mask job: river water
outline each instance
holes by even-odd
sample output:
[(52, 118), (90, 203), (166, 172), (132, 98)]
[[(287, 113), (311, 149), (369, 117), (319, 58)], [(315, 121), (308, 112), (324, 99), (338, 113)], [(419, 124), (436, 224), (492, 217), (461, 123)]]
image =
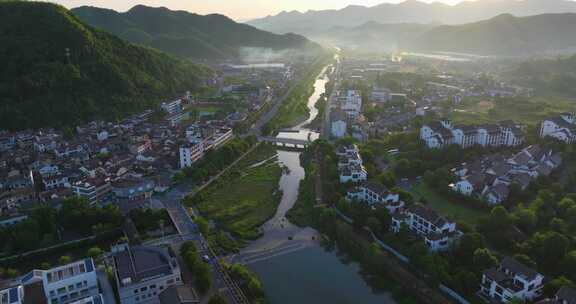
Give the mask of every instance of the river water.
[[(306, 176), (300, 162), (300, 153), (278, 150), (279, 163), (288, 168), (280, 180), (280, 185), (283, 195), (275, 216), (262, 226), (263, 236), (242, 250), (250, 268), (258, 274), (262, 281), (267, 297), (272, 304), (300, 304), (335, 303), (394, 304), (395, 302), (388, 293), (377, 294), (366, 284), (359, 272), (359, 265), (352, 263), (343, 263), (335, 251), (326, 251), (316, 242), (319, 238), (318, 232), (311, 228), (300, 228), (292, 224), (285, 218), (286, 212), (293, 207), (297, 199), (300, 181)], [(308, 103), (310, 110), (310, 118), (295, 127), (293, 132), (285, 132), (277, 135), (282, 138), (317, 139), (320, 134), (304, 128), (319, 114), (315, 104), (324, 92), (328, 78), (324, 70), (314, 84), (315, 90)]]

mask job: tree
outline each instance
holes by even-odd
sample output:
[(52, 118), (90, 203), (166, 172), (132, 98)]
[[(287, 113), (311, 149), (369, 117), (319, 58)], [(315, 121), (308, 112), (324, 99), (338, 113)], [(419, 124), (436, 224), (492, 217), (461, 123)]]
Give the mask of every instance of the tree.
[(212, 296), (209, 301), (208, 304), (225, 304), (227, 303), (225, 299), (219, 294), (215, 294), (217, 295)]
[(498, 264), (498, 260), (492, 253), (489, 249), (484, 248), (482, 249), (477, 249), (474, 253), (473, 260), (473, 264), (476, 270), (481, 271), (494, 267)]
[(569, 279), (576, 282), (576, 250), (568, 253), (564, 258), (561, 263), (561, 268), (563, 273), (567, 274)]
[(101, 257), (104, 252), (103, 251), (103, 250), (98, 247), (92, 247), (87, 251), (87, 255), (93, 259), (95, 260), (99, 259), (100, 255)]
[(470, 233), (465, 233), (460, 239), (458, 244), (456, 248), (456, 255), (460, 258), (462, 263), (466, 265), (472, 263), (473, 258), (475, 253), (477, 249), (485, 248), (485, 243), (484, 238), (481, 234), (474, 232)]
[(66, 256), (61, 256), (59, 259), (59, 263), (60, 265), (64, 265), (68, 264), (72, 262), (72, 258), (69, 256), (64, 255)]
[(517, 254), (513, 256), (513, 259), (522, 264), (534, 269), (537, 268), (537, 264), (527, 255), (523, 254)]
[(366, 220), (366, 224), (370, 229), (372, 232), (376, 233), (380, 233), (382, 229), (383, 228), (381, 223), (378, 219), (378, 218), (371, 216)]
[(567, 278), (563, 276), (554, 279), (545, 284), (543, 290), (544, 295), (548, 297), (553, 297), (561, 287), (567, 287), (576, 288), (576, 286), (572, 281)]

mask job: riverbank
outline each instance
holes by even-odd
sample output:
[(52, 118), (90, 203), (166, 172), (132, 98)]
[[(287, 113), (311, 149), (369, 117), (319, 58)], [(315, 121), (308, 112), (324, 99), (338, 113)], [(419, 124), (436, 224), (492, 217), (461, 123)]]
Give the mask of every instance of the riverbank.
[[(309, 105), (310, 97), (314, 95), (315, 90), (314, 83), (322, 73), (326, 67), (333, 59), (329, 56), (323, 56), (314, 62), (307, 73), (299, 82), (286, 99), (276, 114), (263, 128), (263, 134), (271, 134), (281, 129), (294, 127), (304, 122), (311, 117), (315, 118), (316, 115), (311, 115), (311, 108)], [(312, 100), (313, 104), (318, 100)]]

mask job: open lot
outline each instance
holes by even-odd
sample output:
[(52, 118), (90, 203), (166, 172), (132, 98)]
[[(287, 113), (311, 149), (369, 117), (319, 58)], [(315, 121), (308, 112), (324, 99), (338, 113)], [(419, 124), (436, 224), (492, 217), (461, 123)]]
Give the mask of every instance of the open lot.
[(278, 186), (282, 171), (275, 157), (276, 153), (274, 147), (267, 145), (262, 145), (249, 155), (214, 185), (205, 190), (203, 194), (204, 198), (197, 206), (202, 215), (209, 219), (214, 220), (226, 230), (243, 239), (253, 239), (259, 236), (259, 226), (274, 215), (281, 196)]
[(487, 215), (485, 212), (452, 202), (444, 198), (424, 183), (414, 184), (410, 191), (414, 196), (417, 202), (418, 201), (425, 197), (427, 205), (441, 214), (459, 222), (464, 222), (474, 226), (478, 224), (479, 220)]

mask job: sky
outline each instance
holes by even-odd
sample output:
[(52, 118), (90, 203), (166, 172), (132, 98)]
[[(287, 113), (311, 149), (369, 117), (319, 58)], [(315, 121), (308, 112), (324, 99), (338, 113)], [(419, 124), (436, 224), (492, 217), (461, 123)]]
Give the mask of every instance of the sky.
[[(339, 9), (351, 5), (357, 5), (372, 6), (385, 2), (396, 3), (404, 1), (402, 0), (50, 0), (70, 8), (86, 5), (109, 8), (120, 11), (125, 11), (137, 4), (142, 4), (156, 7), (163, 6), (176, 10), (186, 10), (195, 13), (201, 14), (220, 13), (239, 21), (243, 21), (275, 14), (285, 10), (287, 11), (296, 10), (302, 11), (328, 9)], [(449, 4), (454, 4), (464, 0), (419, 0), (425, 2), (441, 2)]]

